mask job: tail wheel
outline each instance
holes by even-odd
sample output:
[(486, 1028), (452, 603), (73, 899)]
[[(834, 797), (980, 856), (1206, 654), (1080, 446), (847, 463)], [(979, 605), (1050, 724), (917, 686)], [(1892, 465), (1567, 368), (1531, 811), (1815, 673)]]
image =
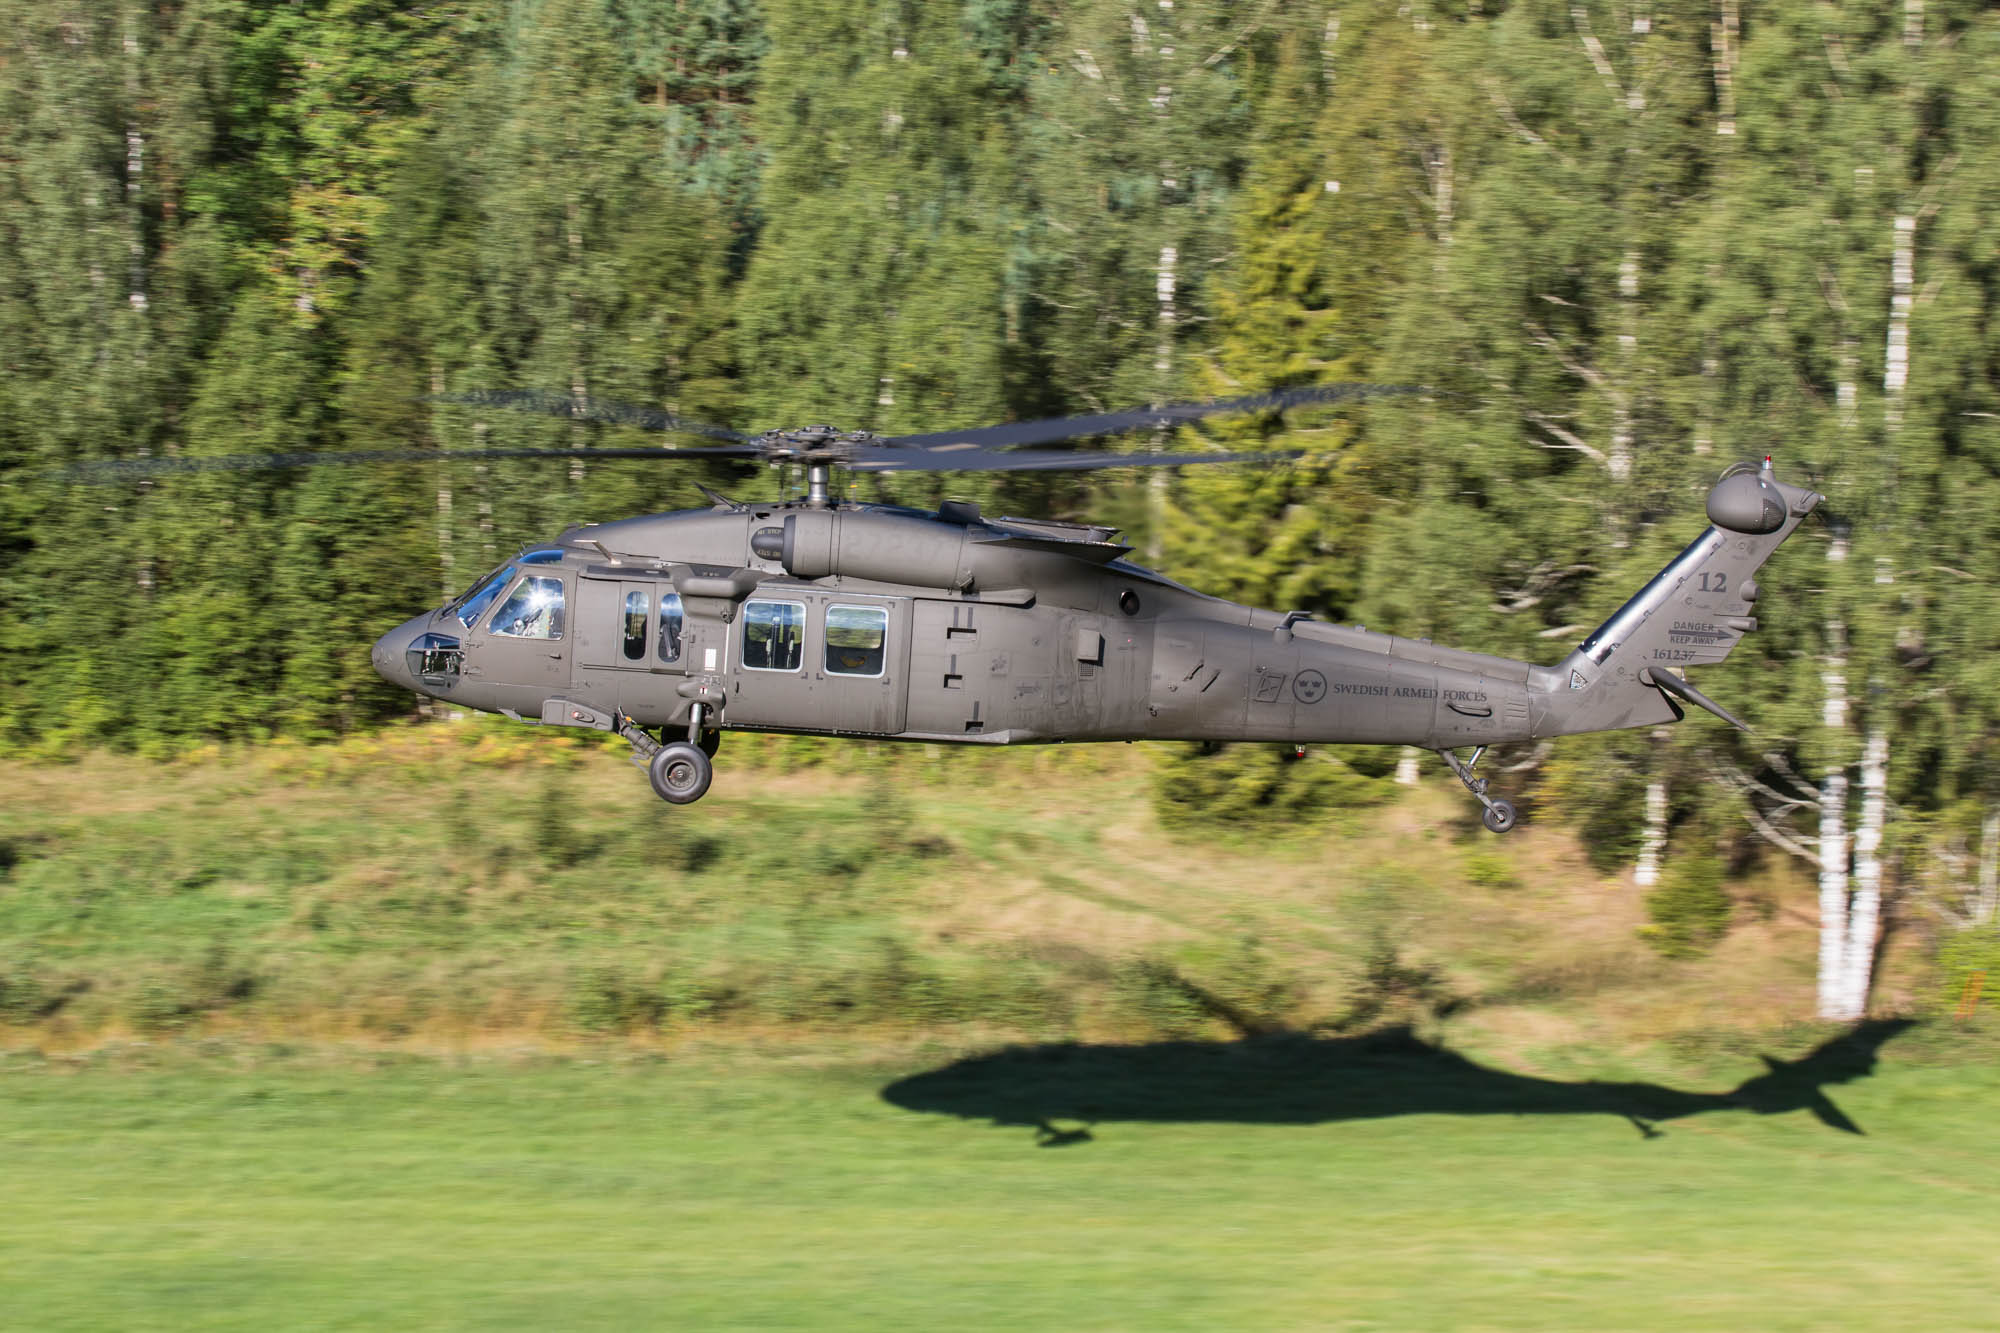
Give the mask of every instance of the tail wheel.
[(1518, 813), (1515, 806), (1509, 801), (1503, 798), (1496, 798), (1488, 804), (1482, 816), (1482, 821), (1489, 830), (1496, 833), (1505, 833), (1514, 828), (1518, 822)]
[(690, 804), (700, 799), (708, 790), (712, 780), (712, 767), (708, 755), (695, 745), (684, 742), (673, 742), (662, 747), (652, 758), (648, 767), (649, 778), (655, 791), (663, 800), (676, 805)]

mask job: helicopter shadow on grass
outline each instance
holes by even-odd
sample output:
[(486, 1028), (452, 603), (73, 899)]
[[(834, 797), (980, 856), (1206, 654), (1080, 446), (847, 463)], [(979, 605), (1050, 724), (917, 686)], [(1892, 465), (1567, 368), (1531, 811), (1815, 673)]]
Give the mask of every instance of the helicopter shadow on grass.
[(1864, 1132), (1826, 1094), (1825, 1087), (1871, 1076), (1880, 1047), (1912, 1024), (1908, 1019), (1866, 1020), (1793, 1061), (1761, 1056), (1767, 1069), (1724, 1092), (1686, 1091), (1650, 1082), (1560, 1081), (1484, 1066), (1400, 1027), (1351, 1037), (1282, 1036), (1229, 1041), (1172, 1041), (1135, 1045), (1056, 1044), (1012, 1047), (897, 1080), (882, 1089), (883, 1099), (906, 1110), (948, 1114), (1035, 1129), (1039, 1146), (1056, 1147), (1091, 1141), (1093, 1127), (1115, 1121), (1303, 1125), (1419, 1114), (1482, 1115), (1602, 1114), (1623, 1117), (1649, 1139), (1661, 1136), (1660, 1124), (1710, 1112), (1747, 1110), (1763, 1116), (1808, 1111), (1828, 1127), (1856, 1135)]

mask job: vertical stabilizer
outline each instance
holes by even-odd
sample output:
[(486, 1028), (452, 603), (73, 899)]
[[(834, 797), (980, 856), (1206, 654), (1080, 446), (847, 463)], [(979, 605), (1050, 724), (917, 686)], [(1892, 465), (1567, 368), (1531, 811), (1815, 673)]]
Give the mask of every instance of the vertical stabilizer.
[(1653, 725), (1682, 717), (1675, 695), (1742, 725), (1678, 678), (1664, 685), (1659, 678), (1724, 659), (1745, 634), (1756, 628), (1757, 571), (1823, 498), (1815, 492), (1776, 481), (1767, 460), (1762, 471), (1747, 463), (1730, 468), (1710, 492), (1706, 508), (1711, 525), (1555, 668), (1545, 722), (1536, 733), (1554, 735)]

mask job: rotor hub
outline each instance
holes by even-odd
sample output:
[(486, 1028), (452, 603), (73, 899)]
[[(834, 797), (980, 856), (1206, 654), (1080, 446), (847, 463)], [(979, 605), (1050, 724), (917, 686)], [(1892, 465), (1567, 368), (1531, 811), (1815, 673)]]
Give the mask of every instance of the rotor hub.
[(842, 432), (829, 425), (822, 424), (767, 432), (756, 439), (755, 444), (761, 449), (766, 460), (772, 464), (799, 463), (810, 465), (845, 465), (851, 461), (857, 447), (878, 443), (878, 437), (866, 431)]

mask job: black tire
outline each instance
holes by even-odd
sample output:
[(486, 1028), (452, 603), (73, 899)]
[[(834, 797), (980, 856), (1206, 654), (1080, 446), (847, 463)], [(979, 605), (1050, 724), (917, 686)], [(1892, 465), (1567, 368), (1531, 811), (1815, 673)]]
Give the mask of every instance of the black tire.
[(718, 730), (705, 730), (697, 743), (699, 749), (712, 760), (718, 753), (722, 737), (722, 733)]
[(1495, 798), (1483, 812), (1482, 821), (1489, 830), (1497, 834), (1508, 832), (1518, 824), (1518, 813), (1515, 806), (1509, 801), (1503, 798)]
[(683, 805), (698, 801), (709, 789), (713, 772), (708, 755), (695, 745), (683, 741), (666, 744), (653, 756), (648, 766), (649, 779), (657, 795), (670, 804)]

